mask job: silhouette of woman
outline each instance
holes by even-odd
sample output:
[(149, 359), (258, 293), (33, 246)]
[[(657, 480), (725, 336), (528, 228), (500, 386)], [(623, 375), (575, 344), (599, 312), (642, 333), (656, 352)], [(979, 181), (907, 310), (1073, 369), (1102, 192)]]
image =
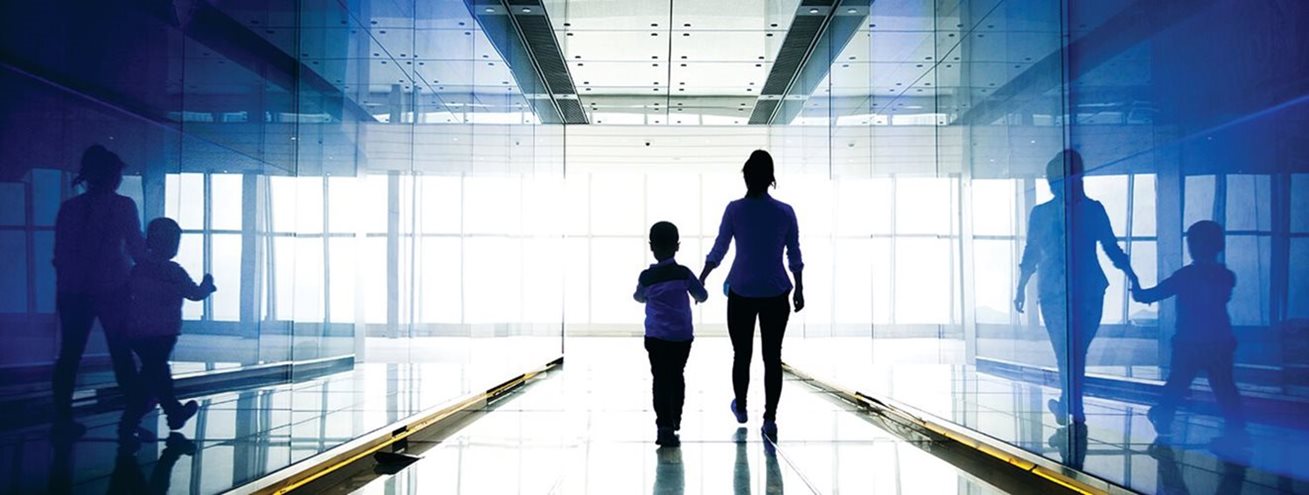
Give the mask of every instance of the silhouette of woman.
[(1108, 217), (1101, 203), (1085, 195), (1082, 180), (1084, 170), (1082, 159), (1076, 151), (1069, 149), (1058, 153), (1047, 165), (1047, 179), (1054, 198), (1033, 208), (1030, 214), (1028, 238), (1020, 266), (1020, 275), (1014, 302), (1016, 311), (1022, 313), (1025, 307), (1027, 283), (1033, 274), (1039, 273), (1037, 289), (1041, 314), (1054, 349), (1061, 385), (1061, 398), (1048, 401), (1048, 406), (1059, 424), (1066, 424), (1070, 414), (1074, 423), (1085, 424), (1082, 396), (1087, 352), (1100, 324), (1108, 281), (1100, 265), (1095, 244), (1100, 244), (1115, 267), (1124, 271), (1135, 287), (1137, 278), (1130, 265), (1130, 259), (1119, 247)]
[(793, 300), (796, 313), (804, 308), (802, 273), (803, 265), (798, 240), (798, 225), (793, 207), (771, 197), (766, 190), (776, 184), (772, 158), (765, 150), (755, 150), (742, 169), (747, 191), (745, 197), (728, 203), (717, 236), (700, 276), (701, 282), (721, 263), (732, 240), (736, 240), (737, 253), (726, 281), (728, 289), (728, 329), (734, 352), (732, 379), (735, 397), (731, 407), (739, 423), (747, 422), (746, 400), (756, 317), (759, 322), (765, 371), (765, 403), (763, 434), (773, 440), (776, 435), (775, 415), (782, 387), (781, 346), (791, 307), (788, 299), (793, 287), (783, 268), (782, 257), (785, 247), (789, 268), (795, 279)]
[(137, 208), (134, 201), (116, 192), (121, 183), (124, 164), (118, 156), (98, 144), (84, 151), (80, 170), (72, 184), (85, 184), (87, 191), (64, 202), (57, 213), (53, 262), (56, 272), (56, 304), (61, 326), (61, 346), (53, 376), (54, 417), (57, 430), (79, 434), (84, 429), (72, 420), (71, 401), (78, 367), (94, 322), (98, 318), (104, 331), (116, 380), (121, 390), (129, 395), (135, 385), (135, 365), (125, 341), (124, 329), (128, 299), (127, 284), (133, 259), (142, 255), (144, 242)]

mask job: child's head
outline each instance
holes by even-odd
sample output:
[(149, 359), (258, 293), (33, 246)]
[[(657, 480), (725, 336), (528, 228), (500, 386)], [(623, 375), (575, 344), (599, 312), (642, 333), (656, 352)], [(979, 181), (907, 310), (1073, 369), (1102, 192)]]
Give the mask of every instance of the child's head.
[(665, 221), (661, 221), (656, 223), (651, 227), (649, 235), (650, 248), (656, 259), (662, 261), (673, 257), (678, 250), (680, 245), (679, 234), (677, 227), (672, 223)]
[(174, 220), (164, 217), (153, 219), (147, 226), (146, 247), (152, 255), (162, 259), (171, 259), (177, 255), (180, 243), (181, 231), (180, 227)]
[(1203, 220), (1195, 223), (1189, 227), (1186, 233), (1188, 248), (1193, 259), (1199, 261), (1212, 261), (1217, 259), (1217, 255), (1225, 249), (1225, 235), (1222, 226), (1213, 221)]
[(116, 154), (97, 144), (90, 147), (83, 154), (79, 171), (74, 180), (74, 185), (85, 183), (89, 190), (102, 191), (116, 191), (123, 179), (122, 173), (125, 166), (121, 159)]

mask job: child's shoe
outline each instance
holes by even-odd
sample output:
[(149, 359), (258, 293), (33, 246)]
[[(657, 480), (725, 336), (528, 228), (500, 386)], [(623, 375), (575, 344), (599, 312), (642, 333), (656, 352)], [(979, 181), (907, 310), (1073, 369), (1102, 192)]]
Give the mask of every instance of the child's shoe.
[(186, 455), (194, 455), (197, 449), (196, 444), (181, 433), (173, 432), (166, 439), (165, 444), (164, 455), (173, 455), (177, 456)]
[(731, 410), (739, 424), (746, 424), (748, 420), (747, 411), (738, 409), (736, 400), (734, 398), (731, 402)]
[(177, 430), (182, 428), (190, 418), (191, 418), (198, 412), (199, 406), (196, 401), (192, 400), (182, 405), (180, 409), (167, 414), (167, 424), (171, 430)]
[(665, 447), (676, 447), (680, 445), (680, 440), (672, 428), (660, 427), (657, 432), (656, 444)]

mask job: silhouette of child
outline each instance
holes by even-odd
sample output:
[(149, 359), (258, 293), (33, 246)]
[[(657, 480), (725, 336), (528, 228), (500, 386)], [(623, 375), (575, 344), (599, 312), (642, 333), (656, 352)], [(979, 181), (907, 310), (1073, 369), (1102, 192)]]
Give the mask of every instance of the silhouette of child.
[(1178, 406), (1195, 378), (1204, 370), (1225, 419), (1225, 439), (1239, 441), (1245, 437), (1245, 424), (1240, 397), (1233, 376), (1236, 341), (1226, 307), (1236, 283), (1236, 275), (1218, 261), (1218, 256), (1225, 248), (1225, 235), (1222, 227), (1214, 221), (1200, 221), (1192, 225), (1186, 232), (1187, 244), (1193, 261), (1152, 288), (1133, 287), (1132, 296), (1137, 302), (1150, 303), (1176, 296), (1177, 328), (1172, 344), (1172, 364), (1159, 404), (1149, 410), (1147, 416), (1162, 439), (1171, 436), (1171, 424)]
[(173, 430), (180, 429), (199, 409), (195, 400), (182, 404), (174, 397), (173, 382), (168, 362), (181, 330), (183, 298), (199, 302), (217, 290), (210, 275), (206, 274), (198, 286), (180, 265), (172, 261), (179, 249), (181, 230), (176, 222), (167, 218), (157, 218), (149, 223), (147, 228), (145, 257), (132, 270), (130, 278), (130, 317), (131, 325), (129, 345), (141, 362), (139, 391), (136, 398), (131, 398), (119, 426), (120, 435), (131, 435), (142, 417), (154, 407), (150, 403), (156, 400), (166, 414), (168, 426)]
[(674, 257), (680, 246), (678, 230), (674, 224), (662, 220), (651, 227), (649, 237), (651, 251), (658, 262), (641, 272), (634, 296), (635, 300), (646, 305), (644, 346), (648, 353), (653, 379), (653, 403), (656, 414), (657, 444), (670, 447), (679, 445), (680, 441), (675, 432), (679, 429), (685, 394), (684, 370), (693, 339), (692, 316), (688, 293), (698, 302), (704, 302), (708, 296), (706, 289), (691, 270), (675, 262)]

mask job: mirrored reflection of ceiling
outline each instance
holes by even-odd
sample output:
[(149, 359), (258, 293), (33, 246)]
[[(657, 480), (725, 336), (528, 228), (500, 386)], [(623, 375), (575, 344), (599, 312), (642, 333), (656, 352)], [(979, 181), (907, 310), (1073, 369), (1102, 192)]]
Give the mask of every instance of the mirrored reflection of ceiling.
[[(317, 75), (323, 87), (264, 88), (262, 98), (294, 100), (287, 108), (331, 118), (351, 118), (350, 106), (366, 120), (430, 123), (535, 123), (532, 94), (489, 32), (465, 0), (369, 2), (305, 1), (299, 11), (283, 11), (246, 2), (222, 2), (215, 6), (272, 47), (294, 58), (303, 69)], [(588, 123), (603, 125), (747, 125), (795, 20), (811, 7), (800, 0), (668, 0), (664, 1), (541, 0)], [(787, 95), (788, 103), (802, 108), (773, 124), (876, 125), (892, 122), (897, 114), (915, 125), (945, 125), (1020, 78), (1052, 72), (1046, 65), (1057, 56), (1062, 34), (1056, 3), (1040, 0), (878, 0), (864, 3), (857, 32), (835, 45), (839, 52), (813, 54), (833, 62), (819, 73), (812, 94)], [(257, 71), (200, 43), (188, 43), (183, 50), (188, 107), (220, 116), (226, 96), (262, 84)], [(346, 101), (347, 111), (320, 111), (318, 94), (330, 103), (332, 92)], [(312, 121), (314, 115), (291, 116)]]

